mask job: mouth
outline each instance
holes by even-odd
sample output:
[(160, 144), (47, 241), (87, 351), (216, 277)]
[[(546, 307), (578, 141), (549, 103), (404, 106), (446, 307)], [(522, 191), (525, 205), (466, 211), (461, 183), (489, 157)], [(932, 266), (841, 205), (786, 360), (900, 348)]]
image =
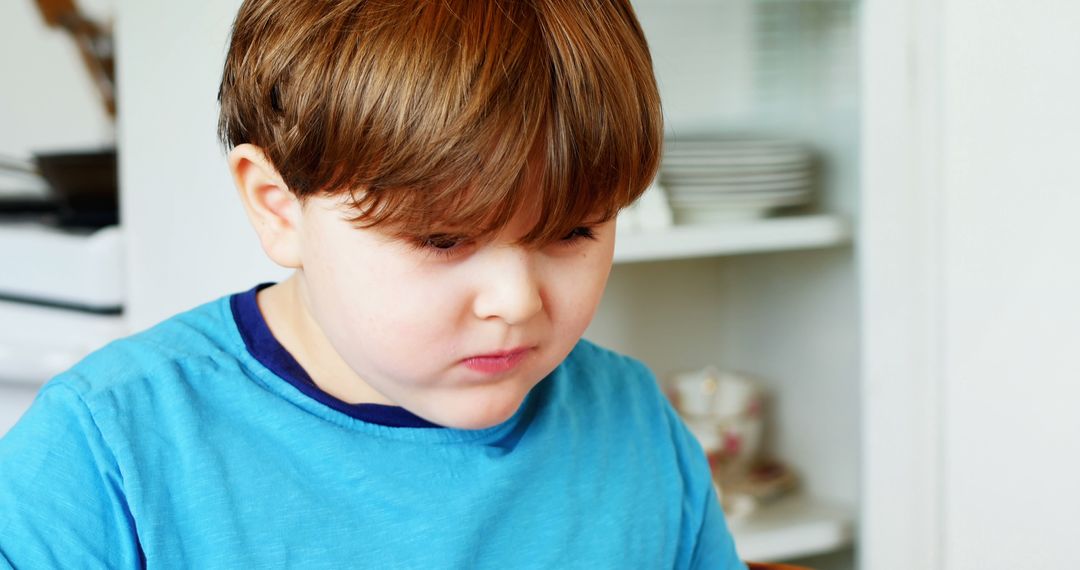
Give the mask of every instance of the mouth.
[(532, 347), (521, 347), (515, 349), (487, 354), (473, 356), (466, 358), (461, 361), (467, 368), (479, 372), (489, 374), (494, 374), (506, 372), (516, 367), (532, 351)]

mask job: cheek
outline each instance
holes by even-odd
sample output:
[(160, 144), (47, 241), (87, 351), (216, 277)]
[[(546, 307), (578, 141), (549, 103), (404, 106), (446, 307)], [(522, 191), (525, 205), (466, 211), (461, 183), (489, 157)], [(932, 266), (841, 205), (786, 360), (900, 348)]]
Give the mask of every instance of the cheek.
[(313, 297), (325, 308), (320, 313), (332, 342), (348, 361), (360, 358), (388, 363), (396, 361), (415, 362), (415, 352), (421, 349), (428, 352), (450, 350), (442, 345), (449, 336), (446, 329), (455, 323), (454, 286), (451, 282), (426, 279), (396, 255), (367, 252), (362, 254), (325, 260), (317, 274), (311, 276)]
[(550, 280), (549, 299), (551, 306), (549, 310), (556, 327), (568, 336), (581, 336), (592, 319), (604, 290), (610, 269), (610, 263), (589, 261), (581, 266), (572, 271), (573, 278), (564, 278), (567, 273), (563, 268), (564, 277)]

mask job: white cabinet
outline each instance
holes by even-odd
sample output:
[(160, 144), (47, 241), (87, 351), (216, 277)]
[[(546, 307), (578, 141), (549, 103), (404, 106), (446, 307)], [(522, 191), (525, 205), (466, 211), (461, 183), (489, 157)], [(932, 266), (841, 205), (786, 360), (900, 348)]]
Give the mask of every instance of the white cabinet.
[[(756, 134), (801, 140), (818, 156), (818, 199), (810, 206), (758, 223), (678, 227), (663, 235), (621, 235), (609, 288), (588, 337), (642, 359), (665, 381), (673, 372), (711, 365), (758, 376), (767, 389), (766, 452), (794, 465), (802, 484), (799, 493), (734, 525), (745, 558), (764, 560), (799, 558), (851, 547), (860, 503), (860, 298), (854, 238), (859, 228), (860, 111), (856, 44), (859, 6), (844, 1), (635, 1), (652, 49), (665, 108), (669, 136)], [(854, 565), (851, 550), (821, 567), (841, 568)]]
[[(587, 335), (595, 341), (643, 359), (663, 380), (672, 372), (711, 365), (752, 373), (764, 382), (769, 395), (766, 406), (768, 452), (794, 465), (803, 482), (798, 496), (752, 514), (743, 524), (732, 524), (745, 558), (772, 560), (823, 553), (851, 545), (859, 497), (859, 459), (857, 294), (852, 263), (852, 248), (842, 231), (830, 245), (818, 241), (814, 231), (804, 237), (818, 249), (799, 249), (795, 242), (784, 245), (793, 249), (768, 252), (750, 249), (745, 252), (719, 250), (727, 255), (705, 258), (625, 263), (616, 265), (598, 314)], [(756, 231), (784, 230), (783, 223), (808, 222), (807, 229), (817, 230), (813, 223), (836, 220), (813, 218), (765, 221)], [(690, 231), (712, 234), (717, 241), (737, 228), (718, 227), (713, 230), (694, 228)], [(677, 232), (670, 243), (675, 257), (679, 236)]]

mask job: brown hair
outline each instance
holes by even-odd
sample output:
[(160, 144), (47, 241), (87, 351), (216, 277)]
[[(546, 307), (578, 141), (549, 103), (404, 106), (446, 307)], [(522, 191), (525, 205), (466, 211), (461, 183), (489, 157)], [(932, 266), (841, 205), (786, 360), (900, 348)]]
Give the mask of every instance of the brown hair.
[(245, 0), (235, 21), (220, 89), (219, 135), (227, 148), (248, 142), (261, 148), (300, 200), (317, 193), (348, 198), (358, 211), (353, 221), (365, 227), (386, 223), (404, 233), (428, 232), (437, 227), (465, 228), (473, 238), (499, 230), (523, 207), (537, 214), (535, 225), (521, 240), (525, 244), (551, 243), (594, 216), (608, 220), (639, 196), (656, 173), (663, 130), (661, 109), (646, 39), (627, 0)]

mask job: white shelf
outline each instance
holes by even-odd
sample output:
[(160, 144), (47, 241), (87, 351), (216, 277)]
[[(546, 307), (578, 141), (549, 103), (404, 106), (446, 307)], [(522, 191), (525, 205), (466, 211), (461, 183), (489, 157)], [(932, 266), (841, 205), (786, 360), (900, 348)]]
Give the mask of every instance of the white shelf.
[(61, 305), (87, 308), (105, 312), (115, 313), (125, 304), (124, 274), (124, 245), (122, 229), (117, 225), (94, 230), (75, 231), (32, 222), (10, 223), (0, 224), (0, 267), (0, 294), (8, 298), (29, 299)]
[(675, 226), (665, 230), (649, 231), (628, 231), (617, 235), (614, 263), (626, 263), (766, 252), (832, 247), (849, 243), (852, 231), (846, 220), (840, 216), (814, 215), (768, 218), (759, 220), (726, 222), (713, 225)]
[(0, 301), (0, 383), (41, 384), (57, 374), (69, 368), (92, 351), (129, 333), (126, 321), (123, 316), (107, 316), (5, 301)]
[(803, 496), (791, 496), (768, 505), (753, 513), (743, 520), (731, 521), (730, 526), (741, 559), (762, 562), (779, 561), (831, 552), (853, 544), (853, 516), (848, 510), (825, 504)]

